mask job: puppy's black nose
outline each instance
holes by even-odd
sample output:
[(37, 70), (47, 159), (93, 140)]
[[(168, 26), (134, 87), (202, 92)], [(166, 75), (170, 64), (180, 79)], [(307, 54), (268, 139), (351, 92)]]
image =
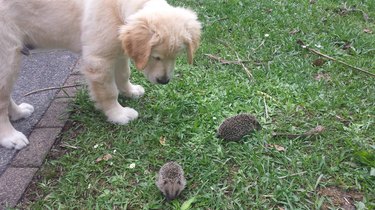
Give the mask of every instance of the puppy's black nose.
[(157, 80), (157, 83), (162, 84), (168, 84), (170, 80), (168, 77), (163, 77), (155, 79)]

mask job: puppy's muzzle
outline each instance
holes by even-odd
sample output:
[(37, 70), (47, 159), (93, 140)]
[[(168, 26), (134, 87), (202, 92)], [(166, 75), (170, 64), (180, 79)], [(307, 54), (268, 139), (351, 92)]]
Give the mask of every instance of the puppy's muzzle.
[(168, 77), (161, 77), (156, 79), (157, 83), (161, 84), (165, 85), (163, 84), (168, 84), (170, 80), (170, 78)]

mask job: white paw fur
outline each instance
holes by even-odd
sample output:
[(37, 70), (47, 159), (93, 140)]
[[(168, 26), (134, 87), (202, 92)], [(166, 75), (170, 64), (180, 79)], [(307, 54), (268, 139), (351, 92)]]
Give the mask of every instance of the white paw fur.
[(113, 122), (112, 123), (124, 125), (128, 123), (133, 120), (137, 119), (138, 117), (138, 112), (135, 110), (131, 108), (127, 107), (117, 107), (115, 108), (114, 108), (105, 112), (109, 122)]
[(144, 88), (140, 85), (133, 85), (131, 84), (123, 93), (126, 97), (133, 98), (138, 98), (143, 96), (145, 92)]
[(12, 130), (14, 131), (8, 132), (5, 133), (7, 134), (0, 136), (0, 145), (6, 148), (11, 149), (15, 149), (19, 150), (23, 148), (29, 144), (29, 142), (25, 135), (18, 131), (14, 129)]
[(9, 116), (10, 114), (10, 119), (14, 121), (31, 116), (31, 115), (34, 111), (34, 107), (32, 105), (25, 103), (23, 103), (19, 105), (12, 110), (10, 110)]

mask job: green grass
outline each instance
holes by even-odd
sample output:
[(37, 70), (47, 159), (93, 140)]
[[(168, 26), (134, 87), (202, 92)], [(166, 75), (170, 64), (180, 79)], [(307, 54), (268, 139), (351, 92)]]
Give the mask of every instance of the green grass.
[[(319, 67), (311, 65), (318, 57), (301, 48), (296, 42), (299, 38), (315, 49), (375, 73), (375, 0), (352, 1), (346, 1), (346, 7), (354, 6), (369, 15), (370, 20), (365, 21), (362, 13), (357, 11), (341, 14), (338, 9), (345, 5), (339, 1), (321, 0), (311, 5), (308, 1), (202, 0), (174, 1), (170, 4), (189, 7), (197, 12), (204, 26), (201, 46), (197, 53), (194, 66), (187, 65), (184, 57), (179, 58), (174, 80), (168, 86), (156, 86), (147, 82), (140, 72), (134, 72), (132, 76), (134, 83), (143, 85), (146, 90), (145, 96), (137, 100), (121, 98), (121, 103), (139, 111), (140, 118), (126, 126), (118, 126), (107, 123), (103, 114), (96, 111), (85, 90), (79, 93), (72, 107), (74, 126), (63, 135), (61, 144), (74, 146), (78, 149), (55, 146), (65, 154), (47, 160), (39, 174), (41, 178), (36, 184), (34, 191), (27, 194), (38, 199), (23, 203), (24, 207), (34, 209), (48, 208), (55, 209), (179, 209), (184, 202), (195, 196), (192, 209), (301, 209), (338, 208), (333, 199), (319, 194), (320, 189), (335, 186), (347, 192), (354, 192), (361, 198), (351, 202), (359, 207), (364, 204), (369, 210), (375, 208), (375, 177), (370, 175), (371, 167), (375, 168), (374, 161), (375, 112), (375, 78), (330, 61)], [(175, 160), (183, 166), (187, 180), (187, 187), (179, 198), (170, 203), (165, 202), (155, 185), (155, 175), (160, 167), (168, 160)], [(241, 142), (226, 142), (215, 137), (217, 127), (225, 118), (244, 112), (255, 114), (263, 127), (262, 131), (246, 137)], [(325, 132), (314, 138), (302, 139), (272, 138), (272, 132), (301, 133), (311, 129), (320, 124), (326, 128)], [(261, 62), (260, 67), (251, 63), (245, 64), (254, 76), (250, 82), (241, 65), (223, 65), (209, 58), (204, 54), (211, 54), (230, 60), (237, 60), (236, 52), (241, 59)], [(270, 148), (266, 144), (275, 144), (285, 147), (284, 153)], [(112, 159), (96, 163), (96, 158), (111, 153)], [(342, 46), (346, 41), (351, 43), (352, 49), (343, 50)], [(315, 80), (318, 74), (329, 76), (327, 80)], [(159, 144), (160, 137), (166, 137), (166, 145)], [(364, 33), (365, 28), (372, 29), (373, 33)], [(289, 33), (296, 29), (300, 30), (295, 35)], [(134, 162), (136, 167), (128, 168)]]

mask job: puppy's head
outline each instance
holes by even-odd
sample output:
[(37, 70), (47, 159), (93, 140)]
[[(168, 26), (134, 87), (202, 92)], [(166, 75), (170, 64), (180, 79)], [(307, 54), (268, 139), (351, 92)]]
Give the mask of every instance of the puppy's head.
[(120, 29), (120, 33), (119, 37), (122, 43), (122, 46), (125, 52), (134, 62), (137, 69), (142, 70), (150, 82), (161, 84), (167, 84), (171, 78), (173, 74), (176, 58), (179, 53), (186, 49), (188, 62), (192, 64), (195, 51), (198, 47), (200, 39), (201, 29), (201, 25), (198, 21), (195, 13), (189, 10), (181, 8), (169, 7), (149, 8), (144, 8), (127, 19), (125, 24)]

